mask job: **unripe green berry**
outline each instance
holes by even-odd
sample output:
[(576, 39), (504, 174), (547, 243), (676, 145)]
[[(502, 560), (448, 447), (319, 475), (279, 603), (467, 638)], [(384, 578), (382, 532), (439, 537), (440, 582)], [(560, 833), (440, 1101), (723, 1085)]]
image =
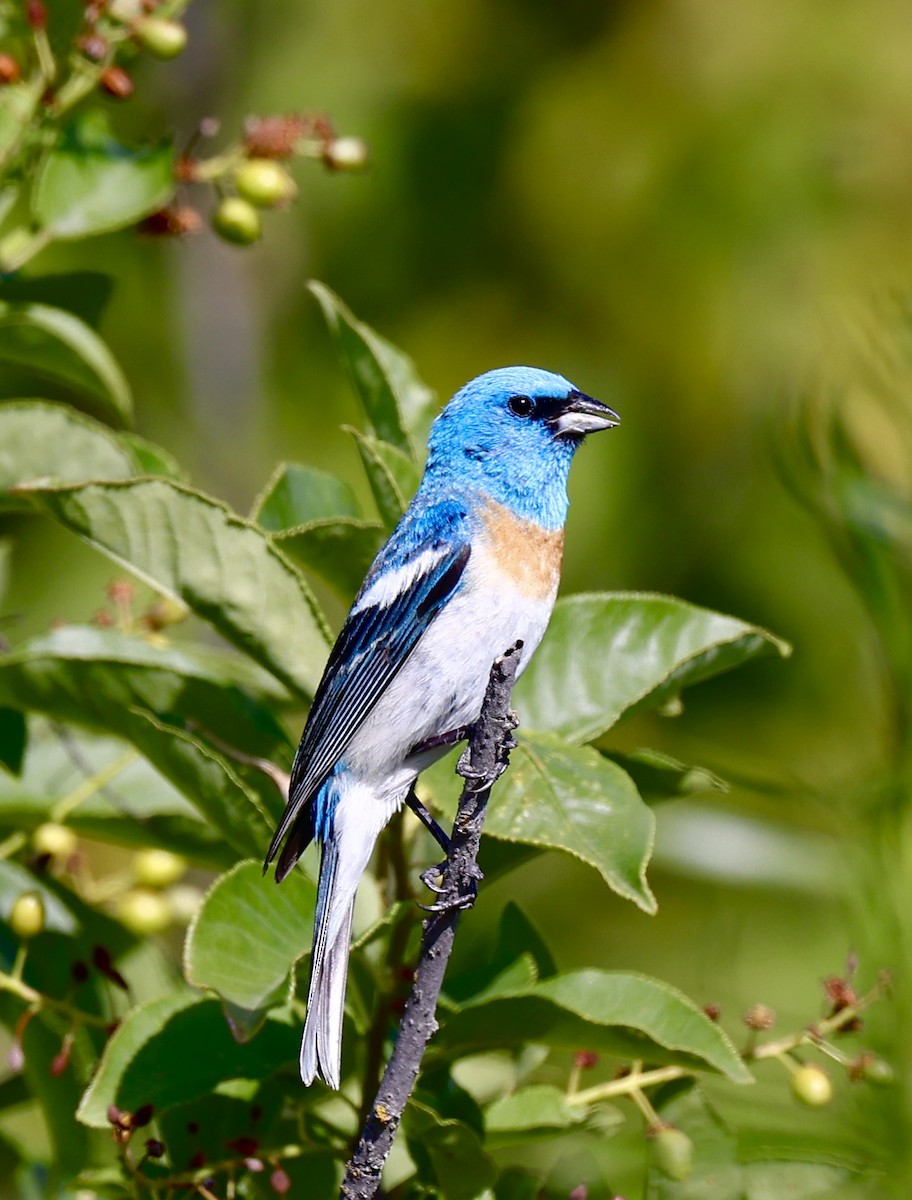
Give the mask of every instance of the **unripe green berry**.
[(142, 21), (136, 29), (136, 36), (141, 45), (157, 58), (165, 60), (175, 58), (185, 49), (188, 38), (186, 27), (174, 20), (150, 17)]
[(45, 908), (42, 896), (37, 891), (31, 891), (21, 894), (16, 900), (10, 913), (9, 924), (14, 934), (22, 940), (28, 940), (40, 934), (45, 929)]
[(682, 1181), (688, 1178), (691, 1173), (693, 1165), (693, 1144), (690, 1138), (681, 1130), (671, 1126), (667, 1126), (658, 1130), (654, 1136), (654, 1150), (655, 1162), (659, 1170), (670, 1179)]
[(187, 863), (185, 859), (164, 849), (151, 848), (139, 851), (132, 860), (132, 870), (137, 883), (148, 888), (159, 889), (167, 888), (178, 881), (186, 873)]
[(260, 217), (255, 207), (242, 197), (226, 197), (218, 205), (213, 215), (212, 224), (216, 233), (224, 240), (237, 245), (249, 245), (260, 238), (262, 230)]
[(74, 832), (66, 826), (53, 822), (49, 822), (38, 826), (32, 835), (32, 844), (35, 851), (40, 855), (48, 855), (57, 860), (65, 860), (71, 857), (77, 849), (78, 841)]
[(814, 1064), (805, 1064), (796, 1070), (792, 1075), (791, 1086), (794, 1097), (803, 1104), (810, 1107), (823, 1107), (831, 1102), (833, 1091), (831, 1080), (823, 1068)]
[(234, 183), (240, 196), (258, 207), (272, 207), (288, 202), (294, 198), (297, 190), (294, 180), (285, 168), (276, 161), (264, 158), (256, 158), (245, 161), (234, 174)]
[(895, 1083), (895, 1073), (891, 1065), (882, 1059), (870, 1055), (865, 1057), (862, 1069), (862, 1078), (866, 1081), (877, 1085), (886, 1086)]
[(117, 916), (126, 927), (139, 936), (150, 936), (164, 931), (171, 924), (172, 918), (171, 908), (167, 901), (158, 893), (145, 888), (137, 888), (120, 897), (117, 906)]
[(368, 162), (368, 146), (360, 137), (346, 136), (333, 139), (323, 148), (323, 161), (330, 169), (338, 171), (356, 171), (364, 169)]

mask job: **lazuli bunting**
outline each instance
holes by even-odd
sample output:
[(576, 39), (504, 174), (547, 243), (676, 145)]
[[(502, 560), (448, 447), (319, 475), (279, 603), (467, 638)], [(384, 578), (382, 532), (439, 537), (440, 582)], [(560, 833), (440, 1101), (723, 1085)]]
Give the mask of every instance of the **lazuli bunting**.
[(274, 875), (280, 883), (314, 838), (322, 847), (309, 992), (300, 1059), (301, 1077), (308, 1085), (317, 1076), (336, 1089), (339, 1085), (343, 1013), (355, 893), (381, 831), (407, 798), (419, 773), (459, 741), (478, 716), (494, 658), (521, 639), (520, 672), (539, 644), (551, 614), (558, 590), (570, 463), (586, 434), (618, 424), (615, 412), (580, 392), (561, 376), (534, 368), (512, 367), (487, 372), (462, 388), (438, 416), (431, 430), (426, 467), (418, 492), (370, 569), (326, 664), (292, 768), (288, 802), (265, 859), (268, 866), (285, 840)]

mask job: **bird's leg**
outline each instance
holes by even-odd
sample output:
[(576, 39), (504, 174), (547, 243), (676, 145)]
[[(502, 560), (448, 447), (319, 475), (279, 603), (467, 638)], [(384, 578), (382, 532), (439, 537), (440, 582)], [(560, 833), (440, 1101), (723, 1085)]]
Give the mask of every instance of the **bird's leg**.
[(456, 745), (467, 737), (469, 731), (469, 727), (459, 727), (440, 734), (434, 735), (415, 745), (408, 751), (408, 757), (421, 754), (428, 751), (438, 749), (446, 749)]
[(450, 850), (450, 838), (420, 800), (412, 785), (405, 800), (406, 804), (428, 830), (447, 855)]

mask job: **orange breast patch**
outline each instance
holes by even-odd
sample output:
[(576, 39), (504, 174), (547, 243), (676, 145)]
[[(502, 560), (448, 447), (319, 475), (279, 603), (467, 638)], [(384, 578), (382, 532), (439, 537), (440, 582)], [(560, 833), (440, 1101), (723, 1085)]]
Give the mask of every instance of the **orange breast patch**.
[(563, 545), (563, 530), (549, 531), (518, 517), (506, 507), (488, 499), (483, 512), (483, 518), (486, 546), (494, 562), (521, 594), (536, 599), (543, 599), (553, 594), (559, 582)]

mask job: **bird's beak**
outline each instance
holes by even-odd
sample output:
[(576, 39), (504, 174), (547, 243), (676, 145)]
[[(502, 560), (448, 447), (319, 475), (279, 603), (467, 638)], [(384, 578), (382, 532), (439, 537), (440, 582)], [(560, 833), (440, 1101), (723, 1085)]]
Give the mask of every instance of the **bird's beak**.
[(574, 391), (569, 394), (565, 402), (559, 405), (550, 421), (557, 436), (581, 437), (589, 433), (610, 428), (620, 424), (620, 418), (613, 410), (600, 402), (579, 392)]

